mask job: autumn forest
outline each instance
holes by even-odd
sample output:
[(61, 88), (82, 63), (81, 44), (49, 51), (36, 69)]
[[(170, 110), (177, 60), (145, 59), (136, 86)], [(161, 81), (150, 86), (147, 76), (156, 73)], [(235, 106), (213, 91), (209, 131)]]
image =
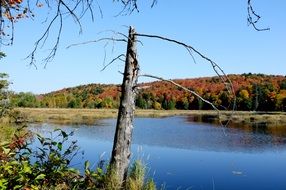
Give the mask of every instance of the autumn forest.
[[(14, 93), (11, 99), (12, 104), (17, 107), (31, 107), (54, 108), (118, 108), (120, 96), (120, 85), (92, 84), (88, 84), (71, 88), (67, 88), (45, 94), (37, 95), (30, 93)], [(249, 73), (238, 75), (227, 75), (232, 82), (236, 98), (235, 109), (247, 111), (286, 111), (286, 76), (279, 76), (259, 74), (253, 74)], [(138, 92), (136, 100), (136, 104), (137, 108), (146, 109), (162, 109), (169, 110), (176, 109), (205, 110), (212, 109), (212, 107), (190, 93), (167, 82), (155, 81), (157, 82), (143, 83), (139, 84)], [(221, 110), (228, 110), (233, 108), (233, 95), (228, 92), (225, 85), (221, 81), (219, 77), (203, 77), (192, 79), (182, 79), (174, 80), (175, 82), (196, 92), (205, 99), (211, 102)]]

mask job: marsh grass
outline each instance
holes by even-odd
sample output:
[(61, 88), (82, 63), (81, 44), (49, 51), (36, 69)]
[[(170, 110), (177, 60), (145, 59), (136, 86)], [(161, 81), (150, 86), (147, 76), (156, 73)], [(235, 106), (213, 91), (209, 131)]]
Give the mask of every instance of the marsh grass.
[(125, 189), (136, 190), (142, 190), (144, 186), (145, 171), (146, 171), (144, 166), (143, 166), (142, 162), (138, 161), (135, 161), (130, 170), (129, 175), (127, 179), (126, 184), (127, 188)]
[(155, 183), (152, 178), (147, 178), (146, 173), (146, 165), (143, 164), (142, 161), (138, 160), (136, 160), (132, 165), (129, 171), (129, 173), (126, 182), (125, 188), (129, 190), (155, 190), (157, 189)]
[(131, 166), (128, 173), (127, 179), (124, 184), (122, 188), (120, 185), (120, 182), (114, 170), (113, 170), (109, 168), (104, 176), (103, 183), (103, 189), (106, 190), (157, 190), (156, 185), (153, 179), (147, 177), (146, 174), (146, 166), (140, 160), (136, 160)]
[[(277, 124), (286, 124), (286, 112), (261, 112), (237, 111), (233, 112), (229, 111), (221, 111), (219, 116), (217, 111), (209, 110), (150, 110), (136, 109), (135, 114), (136, 117), (150, 117), (154, 118), (159, 117), (178, 116), (186, 116), (210, 118), (215, 121), (221, 120), (222, 121), (226, 121), (230, 119), (232, 123), (256, 123)], [(60, 124), (79, 124), (92, 125), (96, 123), (99, 119), (112, 118), (117, 118), (117, 109), (71, 109), (49, 108), (17, 108), (16, 110), (28, 118), (28, 122), (33, 123), (41, 122)], [(202, 119), (197, 122), (209, 122)]]
[(114, 170), (110, 169), (108, 169), (108, 172), (107, 170), (105, 177), (104, 175), (103, 184), (103, 189), (106, 190), (120, 190), (122, 189), (120, 183), (119, 178), (117, 176), (116, 172)]
[[(257, 123), (264, 123), (270, 126), (273, 125), (281, 125), (286, 124), (286, 113), (284, 112), (234, 112), (233, 116), (232, 114), (231, 117), (231, 121), (234, 123), (242, 123), (246, 124)], [(221, 119), (224, 120), (226, 120), (227, 114), (223, 115), (222, 115)]]
[[(118, 109), (73, 109), (51, 108), (16, 108), (16, 110), (21, 112), (27, 119), (28, 117), (28, 122), (48, 122), (61, 124), (60, 123), (64, 124), (68, 123), (89, 124), (93, 124), (96, 120), (100, 119), (109, 118), (116, 118), (118, 114)], [(207, 111), (185, 110), (151, 110), (135, 109), (135, 117), (163, 117), (181, 115), (199, 115), (204, 114), (202, 115), (208, 114), (215, 115), (218, 113), (214, 111)]]
[(60, 124), (94, 124), (98, 119), (109, 118), (115, 118), (117, 115), (117, 110), (113, 109), (80, 109), (60, 109), (54, 108), (56, 109), (44, 108), (17, 108), (17, 110), (24, 114), (30, 123), (40, 122), (44, 122)]

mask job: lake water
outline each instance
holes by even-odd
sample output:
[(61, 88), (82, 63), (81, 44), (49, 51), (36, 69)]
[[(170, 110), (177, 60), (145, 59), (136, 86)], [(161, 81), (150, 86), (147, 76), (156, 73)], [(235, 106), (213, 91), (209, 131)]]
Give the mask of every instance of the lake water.
[[(132, 153), (133, 151), (132, 159), (142, 159), (149, 169), (147, 174), (153, 178), (158, 185), (164, 184), (165, 189), (220, 190), (242, 190), (247, 189), (256, 190), (286, 190), (286, 134), (285, 127), (249, 126), (237, 126), (234, 128), (229, 127), (225, 128), (212, 124), (193, 122), (193, 118), (185, 116), (180, 116), (176, 117), (156, 118), (136, 118), (133, 138)], [(89, 160), (95, 168), (101, 154), (105, 160), (109, 158), (112, 147), (116, 119), (104, 119), (92, 126), (78, 125), (71, 125), (33, 124), (30, 128), (34, 131), (47, 135), (55, 128), (61, 128), (67, 131), (76, 131), (72, 138), (78, 140), (78, 144), (84, 152), (83, 157), (79, 156), (73, 163), (75, 167), (83, 167), (84, 160)]]

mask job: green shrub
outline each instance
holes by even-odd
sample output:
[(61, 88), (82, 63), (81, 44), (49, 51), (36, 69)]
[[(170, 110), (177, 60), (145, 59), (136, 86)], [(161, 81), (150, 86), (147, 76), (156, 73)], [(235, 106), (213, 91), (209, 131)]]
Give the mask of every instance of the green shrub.
[(57, 190), (74, 189), (80, 189), (119, 190), (123, 189), (134, 190), (154, 190), (157, 188), (152, 180), (148, 180), (146, 184), (144, 184), (145, 178), (145, 167), (137, 160), (130, 169), (129, 175), (124, 187), (122, 188), (117, 177), (116, 173), (103, 163), (105, 161), (100, 161), (96, 169), (91, 171), (89, 162), (87, 160), (84, 165), (84, 176), (78, 170), (70, 166), (71, 161), (79, 151), (76, 141), (72, 141), (67, 147), (68, 138), (73, 135), (73, 132), (69, 133), (64, 132), (63, 130), (58, 129), (51, 133), (51, 138), (42, 137), (41, 135), (36, 135), (35, 140), (39, 141), (40, 146), (35, 150), (31, 150), (31, 143), (32, 141), (31, 134), (20, 130), (15, 134), (11, 142), (0, 145), (0, 190), (9, 189), (29, 189), (38, 190), (53, 189)]
[[(78, 149), (76, 142), (72, 142), (66, 149), (63, 149), (63, 144), (68, 140), (68, 134), (61, 130), (56, 130), (56, 135), (57, 142), (51, 138), (45, 138), (38, 135), (37, 138), (42, 146), (33, 151), (30, 147), (31, 141), (29, 133), (27, 133), (20, 135), (16, 134), (13, 140), (9, 143), (1, 145), (0, 150), (0, 189), (44, 189), (47, 187), (52, 188), (56, 188), (58, 185), (70, 187), (76, 180), (79, 174), (77, 170), (69, 167), (69, 164)], [(31, 162), (33, 158), (35, 161)]]

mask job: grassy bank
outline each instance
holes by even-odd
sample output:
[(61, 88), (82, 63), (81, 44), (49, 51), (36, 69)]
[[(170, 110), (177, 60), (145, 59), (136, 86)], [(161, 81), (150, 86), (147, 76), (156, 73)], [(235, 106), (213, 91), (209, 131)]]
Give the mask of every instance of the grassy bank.
[[(109, 118), (116, 118), (118, 113), (118, 109), (60, 109), (54, 108), (56, 109), (50, 108), (16, 108), (16, 110), (23, 114), (25, 118), (27, 118), (28, 122), (44, 122), (59, 123), (88, 124), (93, 124), (96, 120), (100, 119)], [(135, 117), (161, 117), (179, 115), (187, 115), (191, 112), (187, 110), (168, 110), (170, 111), (162, 110), (136, 110)]]
[[(286, 112), (251, 112), (235, 111), (234, 113), (227, 111), (220, 112), (220, 117), (216, 111), (189, 110), (143, 110), (137, 109), (135, 113), (137, 117), (162, 117), (180, 115), (187, 115), (195, 117), (204, 122), (204, 118), (210, 117), (217, 120), (219, 116), (222, 121), (227, 120), (230, 116), (233, 123), (252, 123), (256, 122), (260, 123), (281, 124), (286, 124)], [(18, 108), (16, 109), (27, 118), (28, 122), (46, 122), (62, 124), (94, 124), (98, 119), (111, 118), (117, 118), (117, 109), (62, 109), (40, 108)]]

